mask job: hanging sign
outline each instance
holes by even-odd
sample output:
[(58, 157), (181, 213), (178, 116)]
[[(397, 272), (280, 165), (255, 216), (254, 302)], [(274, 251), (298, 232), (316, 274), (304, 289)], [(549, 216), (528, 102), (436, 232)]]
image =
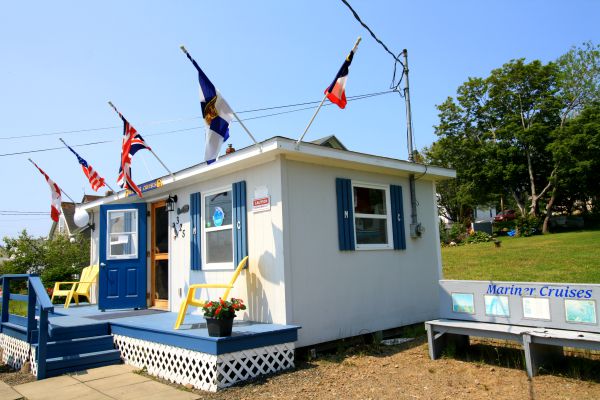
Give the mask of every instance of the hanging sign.
[[(162, 180), (160, 178), (153, 180), (138, 185), (142, 193), (153, 190), (159, 188), (163, 186)], [(135, 195), (135, 192), (128, 189), (125, 189), (126, 197), (128, 197), (132, 195)]]

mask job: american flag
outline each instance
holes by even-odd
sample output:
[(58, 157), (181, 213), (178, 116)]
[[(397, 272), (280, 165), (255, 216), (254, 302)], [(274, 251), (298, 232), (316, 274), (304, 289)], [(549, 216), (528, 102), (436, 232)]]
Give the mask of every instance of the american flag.
[(30, 160), (39, 171), (45, 178), (49, 186), (51, 193), (52, 200), (51, 201), (51, 217), (54, 222), (59, 222), (59, 217), (61, 213), (61, 203), (62, 199), (61, 197), (62, 193), (61, 190), (55, 182), (49, 178), (49, 176), (34, 162)]
[(97, 192), (100, 187), (105, 186), (104, 178), (100, 177), (98, 173), (94, 170), (93, 170), (92, 166), (87, 163), (86, 160), (79, 156), (79, 154), (73, 150), (68, 144), (67, 147), (77, 158), (82, 167), (83, 172), (88, 179), (90, 183), (93, 190)]
[(138, 150), (145, 149), (151, 150), (142, 137), (129, 122), (125, 119), (123, 115), (118, 113), (124, 124), (122, 147), (121, 161), (117, 183), (120, 187), (134, 191), (141, 199), (142, 195), (142, 192), (132, 179), (131, 172), (131, 161), (133, 156)]

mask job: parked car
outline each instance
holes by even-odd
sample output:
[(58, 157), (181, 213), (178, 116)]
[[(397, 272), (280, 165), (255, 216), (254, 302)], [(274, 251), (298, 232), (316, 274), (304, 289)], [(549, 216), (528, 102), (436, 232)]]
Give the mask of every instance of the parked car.
[(517, 216), (515, 210), (505, 210), (500, 212), (494, 217), (494, 221), (497, 222), (501, 222), (505, 221), (514, 220)]

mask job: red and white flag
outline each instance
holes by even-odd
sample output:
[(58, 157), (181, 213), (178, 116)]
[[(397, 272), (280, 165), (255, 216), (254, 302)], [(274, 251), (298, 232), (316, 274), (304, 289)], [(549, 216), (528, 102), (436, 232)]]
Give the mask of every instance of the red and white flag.
[(35, 162), (31, 161), (39, 171), (45, 178), (49, 186), (51, 193), (52, 200), (51, 203), (51, 217), (53, 221), (57, 222), (59, 221), (59, 217), (61, 213), (61, 200), (62, 202), (61, 196), (62, 192), (58, 185), (51, 179), (49, 177)]
[(340, 108), (344, 109), (347, 103), (345, 88), (350, 65), (352, 61), (358, 45), (360, 41), (360, 37), (359, 39), (345, 60), (333, 81), (329, 87), (325, 91), (327, 98), (333, 103), (337, 104)]

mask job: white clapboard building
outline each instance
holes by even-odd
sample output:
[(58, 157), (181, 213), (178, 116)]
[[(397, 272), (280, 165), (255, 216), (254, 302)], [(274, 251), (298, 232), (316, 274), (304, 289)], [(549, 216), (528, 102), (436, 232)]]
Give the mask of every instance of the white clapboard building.
[[(237, 319), (275, 324), (299, 326), (297, 346), (305, 346), (424, 321), (438, 316), (441, 264), (435, 182), (455, 177), (453, 170), (349, 151), (334, 136), (312, 143), (303, 142), (299, 145), (287, 138), (274, 137), (224, 156), (211, 165), (202, 163), (141, 185), (144, 198), (123, 191), (83, 205), (94, 224), (91, 245), (91, 263), (100, 265), (98, 305), (101, 310), (152, 307), (178, 312), (190, 284), (228, 282), (238, 262), (248, 254), (250, 263), (237, 280), (231, 296), (243, 299), (248, 307)], [(411, 234), (412, 211), (409, 175), (415, 175), (414, 210), (420, 227), (419, 234)], [(201, 310), (191, 307), (185, 323), (202, 322)], [(218, 298), (221, 289), (202, 294)]]

